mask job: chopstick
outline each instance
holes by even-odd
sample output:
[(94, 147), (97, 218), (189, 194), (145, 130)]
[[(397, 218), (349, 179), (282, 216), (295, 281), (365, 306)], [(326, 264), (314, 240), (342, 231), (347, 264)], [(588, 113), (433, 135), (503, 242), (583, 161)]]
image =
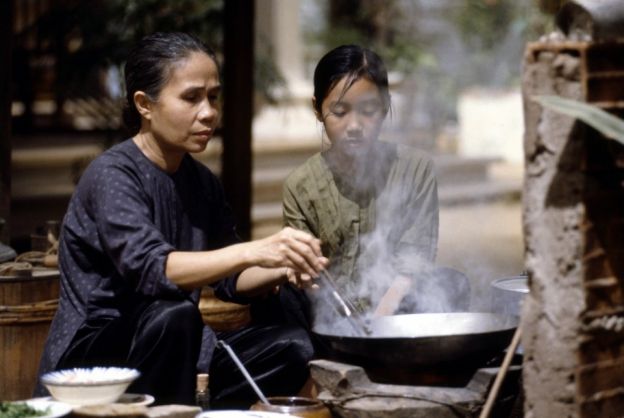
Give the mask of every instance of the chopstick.
[(339, 307), (340, 313), (349, 320), (357, 331), (361, 331), (365, 335), (370, 335), (371, 331), (362, 318), (360, 312), (352, 301), (346, 297), (340, 294), (340, 292), (332, 275), (326, 270), (322, 270), (319, 275), (319, 277), (324, 283), (328, 285), (330, 293), (336, 303)]
[(335, 281), (330, 273), (326, 270), (322, 270), (319, 277), (326, 282), (329, 288), (330, 288), (331, 294), (342, 310), (342, 314), (347, 317), (350, 317), (358, 313), (356, 308), (352, 301), (345, 297), (341, 295), (339, 291)]

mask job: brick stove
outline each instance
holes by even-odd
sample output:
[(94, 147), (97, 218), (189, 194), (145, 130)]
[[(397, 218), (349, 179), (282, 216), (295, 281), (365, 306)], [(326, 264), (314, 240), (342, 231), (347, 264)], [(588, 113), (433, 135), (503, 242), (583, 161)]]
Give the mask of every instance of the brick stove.
[[(326, 360), (315, 360), (310, 363), (312, 377), (319, 389), (319, 399), (323, 400), (330, 408), (334, 417), (347, 418), (459, 418), (474, 418), (478, 417), (490, 387), (494, 380), (498, 371), (496, 367), (482, 368), (474, 371), (467, 382), (459, 386), (432, 386), (380, 383), (371, 380), (363, 367)], [(521, 365), (513, 365), (508, 372), (495, 408), (491, 414), (491, 418), (511, 417), (521, 409), (520, 383)]]

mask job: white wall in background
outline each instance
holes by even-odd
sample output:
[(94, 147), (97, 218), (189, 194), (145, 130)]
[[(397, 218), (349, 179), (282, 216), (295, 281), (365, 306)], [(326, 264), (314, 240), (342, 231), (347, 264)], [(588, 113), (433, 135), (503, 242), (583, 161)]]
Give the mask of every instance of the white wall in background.
[(509, 162), (519, 163), (523, 162), (523, 135), (524, 129), (522, 99), (521, 93), (519, 89), (508, 90), (483, 88), (476, 88), (463, 92), (458, 99), (458, 110), (459, 132), (458, 151), (459, 155), (469, 157), (497, 157)]

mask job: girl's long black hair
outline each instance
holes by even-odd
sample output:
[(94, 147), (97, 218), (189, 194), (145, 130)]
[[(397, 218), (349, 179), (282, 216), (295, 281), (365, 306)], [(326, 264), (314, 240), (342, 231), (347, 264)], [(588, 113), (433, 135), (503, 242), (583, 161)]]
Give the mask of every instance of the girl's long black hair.
[(316, 101), (315, 110), (321, 115), (322, 103), (334, 86), (346, 76), (348, 78), (344, 88), (345, 92), (354, 82), (363, 77), (367, 78), (376, 85), (379, 89), (386, 112), (390, 109), (390, 99), (387, 70), (381, 58), (374, 52), (366, 48), (356, 45), (342, 45), (325, 54), (318, 63), (314, 72), (314, 96)]

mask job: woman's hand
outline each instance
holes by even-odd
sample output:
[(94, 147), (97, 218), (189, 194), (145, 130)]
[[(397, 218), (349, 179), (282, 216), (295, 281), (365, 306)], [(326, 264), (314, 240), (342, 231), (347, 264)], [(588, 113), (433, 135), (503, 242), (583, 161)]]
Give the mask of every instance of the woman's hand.
[(273, 289), (287, 281), (300, 288), (316, 287), (313, 281), (327, 265), (329, 260), (322, 256), (320, 241), (308, 233), (288, 227), (266, 238), (242, 244), (245, 249), (244, 255), (245, 263), (248, 267), (241, 273), (237, 282), (237, 293), (248, 296), (256, 296)]
[[(328, 264), (328, 259), (322, 256), (319, 240), (305, 232), (288, 227), (264, 239), (229, 246), (216, 250), (200, 252), (173, 251), (168, 255), (165, 268), (167, 277), (183, 289), (192, 289), (209, 284), (234, 273), (241, 272), (236, 289), (246, 293), (258, 293), (289, 280), (298, 285), (304, 286), (320, 273)], [(289, 273), (286, 268), (293, 271)]]
[(304, 274), (298, 272), (286, 266), (285, 271), (285, 275), (287, 278), (288, 282), (301, 289), (311, 288), (315, 289), (319, 287), (318, 284), (314, 283), (313, 277), (308, 274), (302, 273)]
[(280, 231), (266, 238), (249, 243), (247, 254), (250, 264), (268, 268), (286, 267), (293, 270), (287, 273), (289, 281), (296, 283), (309, 281), (312, 277), (316, 277), (328, 265), (328, 259), (322, 256), (320, 240), (305, 232), (288, 227), (285, 227)]

